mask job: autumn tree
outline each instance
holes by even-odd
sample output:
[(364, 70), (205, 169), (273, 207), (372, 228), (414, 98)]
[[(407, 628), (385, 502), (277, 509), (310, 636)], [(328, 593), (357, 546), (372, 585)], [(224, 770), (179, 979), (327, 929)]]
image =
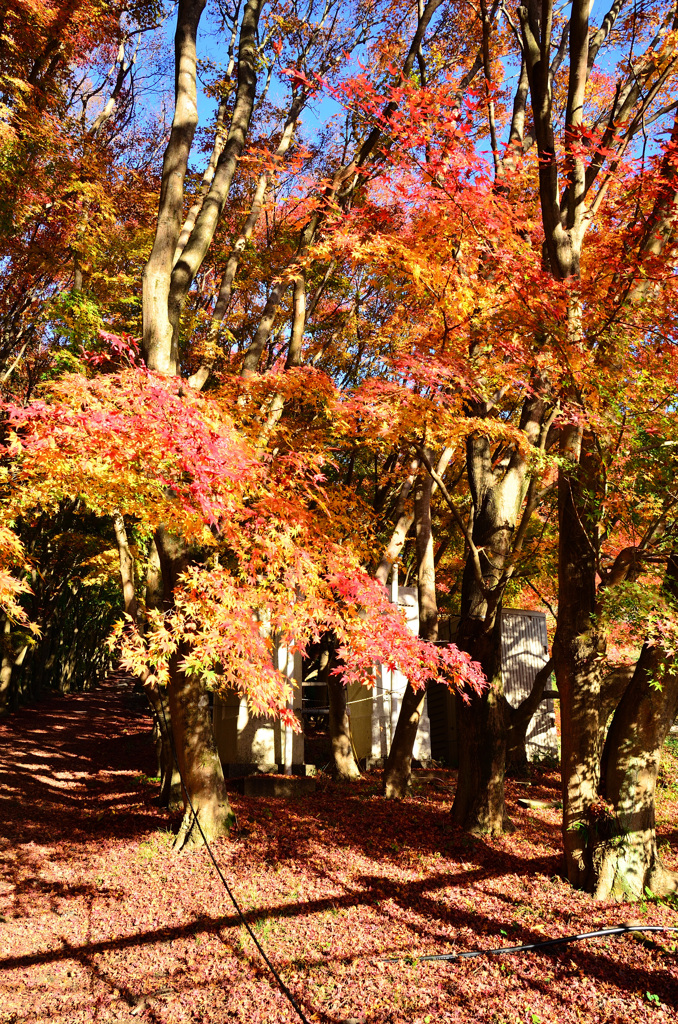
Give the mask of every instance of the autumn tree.
[[(265, 669), (278, 639), (325, 649), (338, 772), (352, 770), (343, 678), (371, 678), (366, 664), (378, 651), (410, 670), (410, 680), (383, 780), (389, 798), (405, 795), (425, 687), (437, 678), (490, 681), (459, 700), (462, 745), (453, 819), (467, 829), (500, 832), (507, 824), (502, 793), (507, 746), (515, 748), (545, 684), (546, 670), (521, 708), (509, 708), (501, 683), (501, 614), (526, 585), (548, 593), (558, 619), (553, 658), (563, 709), (564, 838), (569, 879), (602, 895), (670, 885), (653, 848), (653, 775), (675, 692), (672, 665), (674, 505), (666, 462), (674, 440), (673, 284), (675, 192), (674, 7), (640, 10), (619, 0), (594, 25), (589, 5), (459, 8), (439, 0), (403, 7), (390, 0), (223, 4), (181, 0), (176, 9), (174, 100), (167, 134), (148, 97), (141, 123), (135, 83), (153, 52), (158, 5), (55, 4), (21, 24), (7, 9), (3, 73), (8, 95), (8, 209), (1, 241), (9, 272), (5, 371), (16, 440), (7, 464), (25, 467), (25, 485), (7, 483), (15, 514), (30, 522), (29, 481), (47, 509), (74, 498), (66, 475), (82, 481), (83, 500), (113, 526), (128, 618), (120, 639), (161, 720), (170, 723), (201, 821), (214, 836), (227, 827), (228, 805), (209, 727), (205, 687), (234, 685), (259, 709), (286, 714), (285, 682)], [(17, 568), (26, 562), (13, 518), (0, 538), (1, 590), (11, 630), (28, 608)], [(387, 607), (383, 586), (398, 563), (419, 593), (421, 643), (411, 646)], [(69, 441), (51, 491), (39, 451), (51, 432)], [(457, 648), (434, 648), (442, 616), (458, 615)], [(130, 538), (138, 528), (154, 539), (145, 564), (136, 564)], [(98, 438), (104, 467), (97, 483), (87, 431)], [(17, 412), (38, 386), (48, 406)], [(165, 778), (171, 785), (169, 733), (165, 734)], [(189, 814), (178, 844), (196, 837)], [(197, 107), (212, 101), (212, 114), (200, 125)], [(611, 638), (626, 631), (625, 661)], [(143, 370), (129, 336), (140, 333)], [(115, 430), (129, 446), (122, 459)]]

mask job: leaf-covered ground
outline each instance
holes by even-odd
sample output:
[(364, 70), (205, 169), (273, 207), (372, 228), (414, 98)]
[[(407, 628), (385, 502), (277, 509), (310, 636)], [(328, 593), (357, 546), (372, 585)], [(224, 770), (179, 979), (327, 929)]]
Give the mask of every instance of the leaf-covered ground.
[[(678, 944), (675, 934), (588, 940), (545, 954), (510, 955), (446, 963), (384, 962), (384, 958), (510, 945), (631, 921), (678, 925), (678, 912), (665, 905), (601, 905), (572, 890), (560, 878), (558, 810), (518, 808), (518, 797), (552, 799), (557, 796), (554, 772), (508, 782), (510, 813), (519, 830), (498, 841), (472, 840), (449, 825), (454, 773), (437, 772), (418, 779), (413, 797), (398, 805), (378, 798), (378, 773), (345, 788), (321, 779), (315, 795), (291, 800), (232, 797), (239, 824), (232, 838), (215, 843), (215, 854), (258, 936), (312, 1023), (432, 1024), (461, 1021), (534, 1023), (675, 1021), (678, 1007)], [(134, 696), (113, 682), (92, 693), (48, 700), (0, 722), (0, 968), (0, 1023), (133, 1021), (280, 1024), (298, 1019), (274, 984), (216, 877), (204, 851), (179, 858), (170, 853), (170, 821), (153, 803), (157, 788), (145, 778), (153, 771), (149, 718)], [(662, 772), (659, 813), (665, 860), (678, 867), (678, 755)]]

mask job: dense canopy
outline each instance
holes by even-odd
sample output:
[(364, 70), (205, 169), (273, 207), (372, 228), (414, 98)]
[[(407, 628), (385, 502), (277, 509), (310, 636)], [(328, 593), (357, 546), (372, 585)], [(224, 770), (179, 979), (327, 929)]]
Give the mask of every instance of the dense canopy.
[[(356, 774), (345, 686), (374, 684), (374, 662), (397, 668), (409, 679), (382, 779), (385, 798), (405, 797), (426, 689), (444, 683), (456, 694), (461, 749), (452, 820), (466, 830), (497, 835), (509, 827), (503, 780), (553, 670), (560, 702), (564, 857), (567, 880), (602, 899), (671, 893), (678, 884), (656, 851), (654, 795), (661, 750), (678, 708), (676, 494), (677, 419), (678, 9), (674, 1), (553, 4), (382, 0), (15, 0), (0, 4), (0, 383), (2, 390), (0, 597), (4, 626), (0, 705), (5, 710), (44, 686), (85, 688), (108, 667), (106, 640), (146, 691), (164, 733), (167, 782), (172, 737), (188, 793), (210, 838), (227, 831), (231, 812), (207, 712), (209, 692), (243, 694), (252, 713), (277, 716), (297, 730), (288, 677), (272, 659), (276, 648), (326, 653), (335, 772)], [(501, 669), (501, 610), (522, 607), (548, 612), (550, 657), (523, 706), (513, 709), (504, 696)], [(419, 635), (414, 637), (384, 588), (393, 567), (418, 593)], [(176, 846), (197, 842), (189, 806)]]

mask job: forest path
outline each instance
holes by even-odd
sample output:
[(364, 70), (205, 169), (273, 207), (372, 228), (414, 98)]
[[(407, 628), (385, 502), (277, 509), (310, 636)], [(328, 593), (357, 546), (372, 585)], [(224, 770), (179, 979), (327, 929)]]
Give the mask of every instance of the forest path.
[[(145, 803), (140, 797), (138, 777), (155, 772), (151, 737), (152, 721), (145, 698), (133, 692), (128, 677), (113, 675), (101, 687), (85, 693), (50, 697), (0, 720), (0, 831), (3, 855), (9, 847), (43, 846), (66, 839), (74, 844), (85, 843), (109, 829), (111, 816), (117, 816), (127, 835), (133, 834), (136, 824), (147, 828)], [(105, 826), (97, 824), (108, 816)], [(135, 815), (143, 806), (144, 814)]]
[[(348, 787), (320, 778), (317, 793), (289, 800), (232, 796), (239, 823), (231, 837), (214, 843), (215, 855), (256, 933), (312, 1024), (338, 1024), (351, 1018), (363, 1024), (583, 1024), (670, 1024), (678, 1012), (678, 960), (670, 937), (645, 943), (629, 938), (578, 943), (547, 956), (536, 954), (439, 964), (383, 963), (383, 957), (496, 947), (613, 925), (641, 916), (646, 923), (675, 924), (678, 911), (667, 906), (597, 905), (559, 880), (560, 824), (558, 811), (552, 807), (521, 808), (517, 801), (527, 793), (546, 803), (557, 793), (557, 774), (534, 772), (529, 789), (509, 780), (509, 809), (519, 831), (495, 840), (467, 837), (449, 823), (454, 773), (441, 771), (431, 785), (422, 772), (412, 797), (398, 803), (380, 798), (380, 774), (370, 773)], [(216, 877), (205, 851), (179, 857), (171, 853), (171, 820), (154, 803), (158, 787), (147, 779), (154, 769), (150, 716), (127, 682), (115, 677), (91, 693), (46, 699), (0, 721), (0, 1024), (136, 1024), (298, 1024), (298, 1019), (265, 967)], [(678, 791), (664, 790), (662, 843), (677, 836)]]
[(112, 843), (132, 842), (168, 821), (165, 814), (153, 806), (151, 789), (139, 783), (155, 770), (151, 718), (144, 696), (133, 693), (128, 677), (115, 675), (91, 692), (49, 697), (0, 720), (0, 967), (4, 968), (0, 985), (0, 1021), (77, 1020), (104, 1019), (91, 1006), (112, 993), (111, 986), (97, 985), (86, 955), (68, 956), (68, 949), (88, 946), (96, 929), (104, 889), (100, 871)]

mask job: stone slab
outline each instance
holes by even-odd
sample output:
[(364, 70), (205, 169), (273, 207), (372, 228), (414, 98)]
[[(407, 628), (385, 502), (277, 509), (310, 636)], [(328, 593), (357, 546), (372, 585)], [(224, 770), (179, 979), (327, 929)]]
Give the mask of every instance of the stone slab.
[(266, 774), (257, 774), (234, 779), (229, 782), (228, 788), (246, 796), (259, 797), (276, 797), (291, 798), (309, 795), (316, 792), (316, 781), (315, 777), (297, 776), (285, 776)]

